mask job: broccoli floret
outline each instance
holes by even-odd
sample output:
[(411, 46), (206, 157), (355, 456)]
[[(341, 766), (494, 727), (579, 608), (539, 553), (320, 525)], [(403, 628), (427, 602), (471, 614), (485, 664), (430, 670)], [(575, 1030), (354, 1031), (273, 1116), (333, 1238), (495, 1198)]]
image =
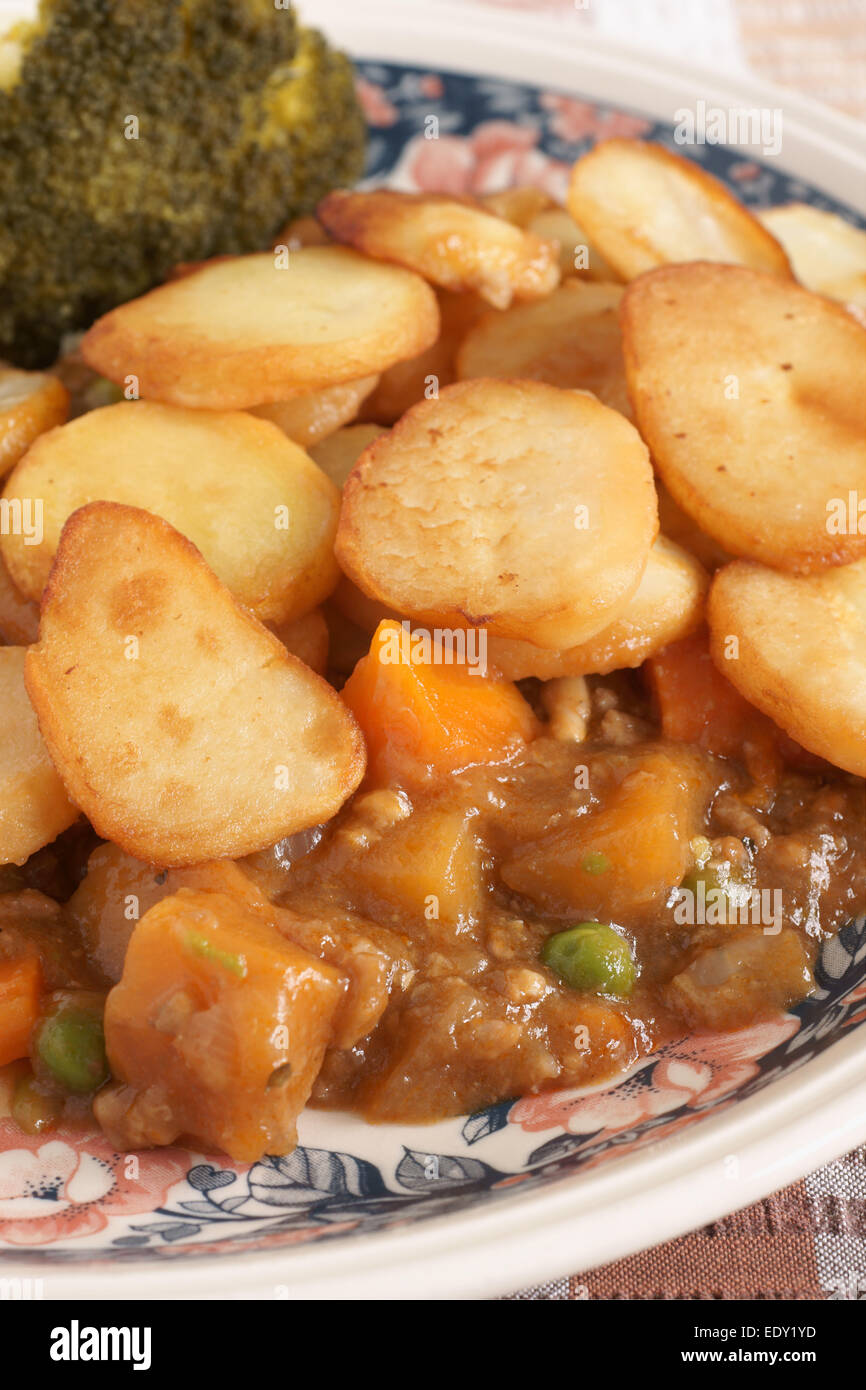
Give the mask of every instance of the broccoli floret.
[(309, 211), (330, 188), (355, 181), (363, 166), (365, 133), (350, 62), (314, 32), (299, 28), (293, 12), (268, 0), (42, 0), (39, 18), (32, 26), (18, 26), (0, 56), (0, 356), (26, 367), (52, 362), (63, 334), (88, 326), (96, 316), (158, 284), (177, 263), (263, 248), (286, 221)]

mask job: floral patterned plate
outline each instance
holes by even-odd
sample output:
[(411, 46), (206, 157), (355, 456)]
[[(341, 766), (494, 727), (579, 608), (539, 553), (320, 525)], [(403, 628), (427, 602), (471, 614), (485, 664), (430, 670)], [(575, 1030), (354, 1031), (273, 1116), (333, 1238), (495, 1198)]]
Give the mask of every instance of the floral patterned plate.
[[(683, 1037), (642, 1062), (616, 1086), (516, 1098), (470, 1116), (426, 1127), (369, 1126), (352, 1116), (310, 1111), (302, 1117), (296, 1152), (244, 1167), (220, 1157), (176, 1150), (120, 1156), (96, 1133), (26, 1137), (8, 1120), (0, 1120), (0, 1274), (39, 1280), (38, 1291), (49, 1297), (417, 1297), (486, 1295), (624, 1254), (751, 1201), (866, 1138), (866, 916), (848, 925), (820, 954), (817, 994), (788, 1013), (734, 1034)], [(683, 74), (641, 73), (643, 112), (623, 103), (635, 91), (634, 58), (621, 58), (619, 84), (610, 77), (617, 64), (607, 49), (566, 56), (576, 75), (566, 79), (561, 41), (518, 28), (511, 38), (507, 17), (496, 15), (499, 52), (485, 54), (486, 73), (463, 72), (438, 25), (422, 46), (411, 33), (395, 40), (393, 27), (334, 33), (357, 51), (387, 56), (359, 62), (359, 89), (371, 130), (368, 178), (405, 187), (478, 193), (527, 182), (561, 196), (570, 163), (595, 140), (612, 134), (644, 136), (673, 145), (670, 106)], [(814, 183), (741, 151), (706, 145), (689, 150), (754, 206), (802, 199), (852, 215), (839, 198), (848, 162), (845, 124), (807, 110)], [(426, 55), (424, 64), (393, 61), (398, 42)], [(461, 12), (460, 31), (478, 66), (483, 47), (472, 47), (472, 25)], [(530, 80), (513, 81), (515, 67)], [(560, 78), (546, 80), (558, 62)]]

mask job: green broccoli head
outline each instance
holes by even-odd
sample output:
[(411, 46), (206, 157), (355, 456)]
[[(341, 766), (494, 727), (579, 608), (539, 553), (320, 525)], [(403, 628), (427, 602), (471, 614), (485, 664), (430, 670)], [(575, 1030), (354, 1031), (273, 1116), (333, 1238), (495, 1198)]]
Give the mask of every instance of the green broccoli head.
[(0, 73), (0, 167), (5, 172), (0, 222), (0, 356), (25, 366), (42, 366), (55, 358), (62, 335), (88, 325), (97, 315), (159, 283), (176, 263), (262, 248), (286, 220), (310, 210), (327, 190), (357, 179), (363, 164), (365, 136), (350, 63), (313, 32), (299, 29), (292, 11), (269, 0), (42, 0), (39, 20), (16, 35), (20, 53), (7, 47)]

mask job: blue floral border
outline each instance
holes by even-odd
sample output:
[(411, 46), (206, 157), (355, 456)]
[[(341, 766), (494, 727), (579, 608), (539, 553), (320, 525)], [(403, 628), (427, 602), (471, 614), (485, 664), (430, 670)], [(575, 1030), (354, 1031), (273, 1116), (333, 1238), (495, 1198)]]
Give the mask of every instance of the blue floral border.
[[(538, 132), (537, 148), (551, 158), (570, 164), (593, 146), (594, 136), (567, 141), (555, 131), (556, 112), (543, 104), (544, 98), (557, 94), (569, 99), (585, 100), (597, 111), (600, 127), (623, 114), (643, 121), (648, 117), (624, 103), (608, 104), (590, 102), (576, 93), (428, 68), (362, 60), (355, 64), (360, 77), (380, 88), (397, 115), (392, 125), (371, 129), (365, 178), (382, 181), (391, 173), (408, 143), (423, 131), (426, 117), (436, 115), (440, 135), (468, 136), (482, 122), (502, 119)], [(714, 144), (677, 145), (671, 125), (650, 121), (643, 137), (695, 160), (730, 187), (741, 201), (756, 209), (791, 202), (804, 202), (841, 215), (856, 225), (866, 226), (866, 220), (847, 206), (778, 168), (767, 160)], [(433, 75), (442, 82), (442, 94), (434, 97), (425, 91), (425, 79)], [(736, 173), (747, 163), (758, 167), (757, 177), (740, 179)]]

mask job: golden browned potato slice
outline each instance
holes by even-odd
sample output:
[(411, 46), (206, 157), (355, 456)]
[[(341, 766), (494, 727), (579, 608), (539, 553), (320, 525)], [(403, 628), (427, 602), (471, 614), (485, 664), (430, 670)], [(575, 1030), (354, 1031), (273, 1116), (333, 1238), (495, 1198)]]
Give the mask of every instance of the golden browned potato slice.
[(285, 621), (304, 614), (328, 595), (339, 578), (333, 551), (340, 494), (305, 453), (273, 424), (242, 412), (196, 412), (144, 401), (120, 403), (91, 412), (40, 438), (9, 479), (3, 496), (7, 499), (43, 498), (43, 543), (31, 544), (23, 533), (0, 536), (0, 549), (16, 585), (28, 598), (40, 598), (66, 520), (75, 510), (89, 501), (104, 500), (137, 505), (163, 517), (195, 543), (220, 578), (242, 603), (263, 619)]
[(36, 641), (38, 634), (39, 610), (37, 605), (22, 595), (13, 582), (0, 554), (0, 642), (16, 645), (26, 646)]
[(418, 356), (395, 365), (382, 374), (379, 387), (368, 397), (359, 415), (365, 422), (388, 426), (396, 422), (413, 404), (452, 383), (455, 378), (453, 363), (453, 352), (441, 337), (434, 345)]
[(288, 623), (273, 626), (272, 630), (287, 649), (291, 653), (319, 674), (324, 675), (328, 664), (329, 635), (326, 621), (320, 609), (315, 609), (309, 613)]
[(278, 402), (254, 407), (250, 413), (276, 423), (290, 439), (306, 449), (331, 435), (342, 426), (355, 419), (362, 404), (379, 383), (379, 376), (374, 374), (352, 382), (346, 382), (297, 395)]
[(756, 563), (737, 561), (718, 572), (713, 581), (708, 606), (713, 660), (726, 677), (753, 703), (807, 749), (850, 772), (866, 776), (866, 559), (806, 578), (782, 574)]
[(369, 595), (413, 617), (432, 615), (450, 624), (485, 626), (492, 632), (556, 648), (587, 640), (620, 615), (638, 586), (658, 526), (655, 493), (646, 447), (630, 423), (589, 395), (528, 381), (506, 382), (484, 379), (458, 383), (412, 409), (391, 431), (366, 449), (345, 484), (336, 555), (345, 573)]
[[(495, 634), (487, 635), (487, 659), (490, 669), (508, 681), (534, 677), (544, 680), (587, 674), (605, 674), (618, 669), (636, 667), (666, 645), (690, 634), (703, 621), (709, 577), (695, 556), (660, 534), (653, 544), (640, 584), (619, 618), (583, 644), (560, 650), (545, 649), (527, 641), (506, 638)], [(330, 601), (348, 621), (366, 633), (372, 633), (383, 619), (400, 619), (406, 616), (372, 599), (344, 575)]]
[(64, 385), (53, 375), (20, 370), (0, 362), (0, 477), (6, 474), (19, 460), (39, 435), (66, 420), (69, 407), (69, 394)]
[(543, 190), (530, 186), (519, 186), (483, 195), (479, 200), (487, 211), (512, 223), (522, 229), (527, 229), (534, 217), (557, 207), (555, 201)]
[(373, 634), (381, 621), (388, 619), (403, 620), (406, 615), (374, 598), (370, 597), (345, 575), (340, 580), (329, 602), (332, 607), (337, 609), (347, 620), (360, 629), (369, 637)]
[(534, 299), (548, 294), (560, 280), (557, 248), (470, 201), (439, 194), (418, 194), (382, 189), (366, 192), (334, 191), (317, 207), (317, 216), (333, 237), (381, 260), (395, 262), (421, 274), (432, 283), (449, 290), (475, 290), (494, 307), (505, 308), (515, 299)]
[(492, 635), (488, 640), (488, 663), (491, 668), (506, 679), (517, 680), (532, 676), (545, 680), (587, 674), (605, 674), (618, 669), (638, 667), (647, 658), (670, 643), (688, 635), (703, 621), (709, 579), (703, 568), (691, 554), (662, 536), (658, 536), (650, 552), (649, 559), (638, 588), (619, 618), (584, 644), (555, 652)]
[(559, 387), (589, 390), (607, 405), (630, 417), (631, 409), (626, 386), (618, 310), (623, 291), (618, 285), (584, 283), (572, 278), (540, 302), (516, 305), (503, 313), (493, 311), (482, 318), (467, 334), (457, 354), (457, 372), (460, 379), (480, 377), (517, 378), (544, 381)]
[(377, 438), (385, 432), (379, 425), (368, 423), (356, 423), (341, 429), (310, 449), (310, 456), (336, 486), (341, 489), (361, 453)]
[(362, 778), (365, 758), (362, 735), (336, 693), (302, 663), (233, 598), (187, 539), (154, 514), (113, 503), (95, 502), (77, 511), (66, 525), (43, 602), (39, 645), (28, 649), (25, 681), (51, 755), (67, 788), (100, 834), (136, 857), (167, 867), (248, 854), (333, 815)]
[(528, 225), (529, 231), (547, 241), (556, 241), (559, 246), (560, 267), (563, 278), (574, 276), (593, 281), (615, 282), (618, 278), (613, 268), (590, 241), (584, 230), (577, 224), (566, 208), (554, 207), (534, 215)]
[(366, 400), (360, 413), (363, 418), (381, 424), (392, 425), (413, 405), (425, 398), (430, 398), (456, 379), (455, 357), (466, 332), (488, 311), (495, 317), (498, 311), (489, 310), (489, 305), (476, 293), (437, 290), (441, 323), (440, 335), (436, 342), (422, 354), (388, 368), (382, 375), (378, 386)]
[(621, 278), (627, 280), (653, 268), (673, 262), (704, 260), (741, 264), (784, 277), (790, 276), (790, 268), (782, 247), (765, 227), (717, 180), (692, 161), (676, 155), (659, 145), (635, 140), (615, 139), (601, 142), (574, 164), (567, 201), (570, 213)]
[(36, 851), (52, 841), (78, 818), (78, 811), (72, 804), (48, 754), (24, 684), (25, 648), (16, 646), (0, 647), (0, 706), (3, 712), (3, 730), (0, 739), (0, 864), (22, 864)]
[(866, 310), (866, 232), (837, 215), (809, 205), (795, 203), (765, 210), (760, 215), (761, 220), (784, 248), (797, 278), (806, 288)]
[(561, 275), (565, 277), (579, 275), (588, 279), (614, 281), (618, 278), (597, 250), (589, 244), (588, 238), (566, 209), (560, 206), (546, 193), (534, 187), (519, 187), (486, 195), (480, 200), (488, 210), (548, 242), (556, 242), (558, 246)]
[(696, 522), (677, 504), (664, 484), (656, 478), (660, 532), (694, 556), (706, 570), (713, 572), (733, 558), (717, 541), (700, 529)]
[(361, 378), (424, 350), (438, 337), (439, 321), (435, 295), (422, 278), (403, 268), (371, 260), (345, 247), (324, 246), (293, 250), (286, 261), (268, 252), (213, 263), (123, 305), (98, 320), (82, 340), (81, 353), (92, 368), (121, 385), (133, 375), (141, 396), (178, 405), (216, 409), (243, 408), (287, 399), (290, 395)]
[(833, 521), (834, 508), (853, 491), (866, 496), (866, 331), (842, 307), (786, 281), (744, 268), (699, 262), (662, 268), (628, 286), (621, 311), (627, 378), (637, 424), (675, 501), (727, 551), (785, 569), (806, 572), (852, 560), (866, 552), (866, 534)]
[(286, 246), (290, 251), (311, 246), (321, 246), (331, 244), (331, 239), (325, 230), (313, 215), (307, 215), (294, 219), (283, 227), (274, 240), (273, 247)]

